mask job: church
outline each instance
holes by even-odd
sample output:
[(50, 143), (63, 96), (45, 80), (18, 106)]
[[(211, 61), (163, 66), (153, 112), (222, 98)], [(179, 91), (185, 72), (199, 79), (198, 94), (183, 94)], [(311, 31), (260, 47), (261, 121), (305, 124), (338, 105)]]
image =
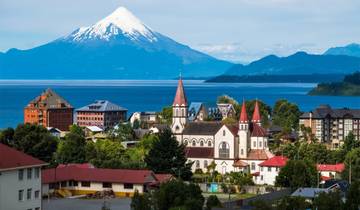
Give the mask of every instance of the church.
[(178, 142), (186, 145), (186, 155), (189, 161), (193, 161), (192, 170), (201, 169), (204, 173), (209, 164), (215, 161), (217, 171), (222, 174), (233, 172), (249, 172), (253, 175), (253, 179), (256, 184), (263, 184), (264, 177), (260, 176), (260, 172), (263, 168), (259, 164), (275, 156), (269, 151), (268, 142), (268, 136), (266, 131), (261, 124), (261, 119), (258, 102), (256, 102), (251, 121), (248, 117), (246, 110), (245, 101), (243, 101), (239, 120), (236, 125), (227, 125), (221, 122), (211, 121), (190, 122), (188, 119), (188, 103), (183, 85), (182, 79), (180, 77), (178, 84), (175, 97), (173, 103), (173, 116), (171, 129)]

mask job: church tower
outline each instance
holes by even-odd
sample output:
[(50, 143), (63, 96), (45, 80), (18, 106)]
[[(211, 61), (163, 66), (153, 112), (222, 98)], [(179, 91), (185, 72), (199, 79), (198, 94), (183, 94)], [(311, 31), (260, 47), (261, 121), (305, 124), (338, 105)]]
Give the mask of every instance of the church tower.
[(172, 133), (176, 136), (178, 140), (182, 140), (179, 137), (182, 133), (188, 121), (188, 105), (187, 100), (183, 86), (183, 82), (181, 78), (181, 77), (179, 78), (176, 94), (173, 103), (172, 107), (173, 111), (172, 123), (171, 130), (172, 128)]
[(244, 99), (242, 106), (239, 122), (239, 128), (238, 132), (239, 142), (239, 158), (246, 158), (247, 156), (248, 151), (249, 135), (249, 123), (247, 114), (246, 109), (245, 101)]
[(256, 100), (253, 114), (252, 118), (252, 122), (258, 124), (260, 127), (261, 125), (261, 118), (259, 109), (258, 100)]

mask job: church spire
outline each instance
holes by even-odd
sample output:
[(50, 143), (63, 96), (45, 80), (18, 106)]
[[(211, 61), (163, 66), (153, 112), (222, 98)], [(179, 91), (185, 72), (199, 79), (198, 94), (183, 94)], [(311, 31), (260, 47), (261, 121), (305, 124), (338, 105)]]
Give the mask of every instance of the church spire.
[(188, 104), (187, 105), (187, 100), (183, 86), (183, 82), (181, 76), (180, 77), (178, 83), (176, 94), (173, 102), (173, 106), (187, 106)]
[(261, 118), (259, 109), (258, 100), (256, 100), (253, 114), (252, 118), (252, 122), (256, 123), (260, 123), (261, 122)]
[(245, 100), (243, 100), (243, 101), (240, 117), (240, 123), (246, 123), (248, 122), (248, 118), (246, 110)]

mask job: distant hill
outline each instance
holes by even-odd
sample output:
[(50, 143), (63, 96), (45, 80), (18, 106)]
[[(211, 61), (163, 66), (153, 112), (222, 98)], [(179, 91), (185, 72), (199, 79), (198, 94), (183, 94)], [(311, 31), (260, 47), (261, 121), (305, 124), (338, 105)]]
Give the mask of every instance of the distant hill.
[(355, 43), (340, 47), (336, 47), (328, 49), (324, 54), (327, 55), (345, 55), (357, 57), (360, 57), (360, 45)]
[(177, 77), (181, 69), (183, 77), (207, 77), (220, 75), (226, 71), (232, 64), (226, 61), (219, 60), (177, 42), (166, 36), (152, 30), (144, 24), (125, 8), (121, 7), (108, 16), (91, 26), (79, 28), (70, 34), (44, 45), (27, 50), (12, 49), (4, 53), (0, 53), (0, 79), (172, 79)]
[(294, 54), (287, 57), (279, 57), (274, 55), (270, 55), (246, 65), (238, 64), (233, 65), (230, 69), (226, 71), (225, 75), (260, 75), (264, 74), (273, 75), (284, 75), (315, 74), (348, 74), (358, 70), (360, 70), (360, 58), (356, 57), (349, 56), (343, 55), (316, 55), (308, 54), (304, 52), (298, 52)]
[(206, 80), (206, 82), (211, 83), (318, 83), (331, 82), (340, 81), (344, 78), (344, 74), (318, 74), (300, 75), (302, 74), (296, 75), (270, 75), (265, 74), (261, 75), (245, 75), (241, 76), (227, 75), (222, 75)]
[(333, 95), (354, 96), (360, 96), (360, 73), (359, 71), (352, 74), (348, 75), (345, 76), (343, 81), (341, 82), (323, 83), (319, 84), (313, 89), (309, 92), (309, 95)]

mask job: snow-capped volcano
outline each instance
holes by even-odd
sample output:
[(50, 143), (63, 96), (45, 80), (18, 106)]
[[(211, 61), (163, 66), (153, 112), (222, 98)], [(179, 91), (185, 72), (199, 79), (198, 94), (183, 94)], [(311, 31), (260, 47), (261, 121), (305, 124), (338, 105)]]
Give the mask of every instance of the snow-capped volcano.
[(175, 41), (168, 37), (152, 30), (125, 8), (121, 6), (108, 16), (91, 26), (85, 27), (81, 27), (68, 35), (46, 44), (27, 50), (21, 50), (13, 49), (4, 54), (0, 54), (0, 68), (1, 70), (0, 79), (121, 79), (172, 79), (177, 77), (181, 68), (184, 77), (207, 77), (219, 75), (225, 71), (231, 64), (225, 61), (218, 60), (214, 58)]
[(157, 41), (156, 35), (152, 31), (151, 29), (144, 24), (128, 10), (123, 7), (119, 7), (112, 13), (108, 16), (91, 26), (87, 27), (82, 27), (75, 31), (65, 38), (80, 42), (91, 39), (96, 39), (109, 40), (110, 38), (121, 34), (133, 40), (144, 39), (151, 42)]

